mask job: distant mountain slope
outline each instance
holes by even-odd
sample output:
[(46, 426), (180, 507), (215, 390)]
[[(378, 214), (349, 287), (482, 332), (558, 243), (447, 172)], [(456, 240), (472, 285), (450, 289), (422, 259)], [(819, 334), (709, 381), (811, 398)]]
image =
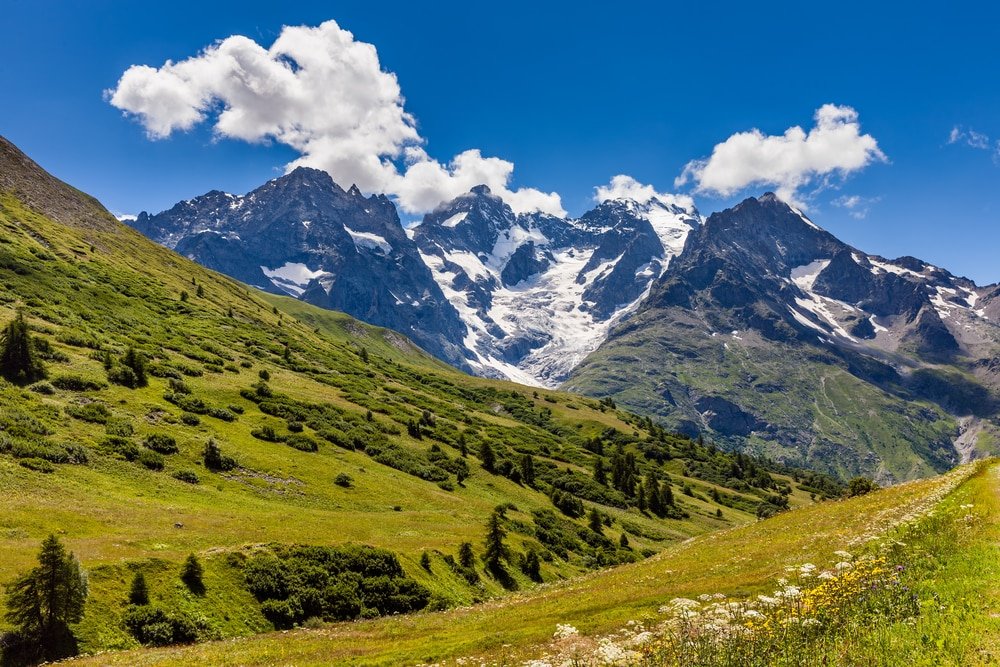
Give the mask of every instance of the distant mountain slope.
[(634, 315), (611, 332), (607, 341), (576, 370), (564, 387), (593, 395), (613, 397), (632, 408), (658, 415), (674, 426), (692, 432), (707, 430), (737, 446), (746, 445), (843, 475), (874, 474), (884, 480), (899, 480), (943, 470), (964, 458), (995, 450), (1000, 330), (996, 320), (997, 292), (910, 257), (890, 261), (849, 247), (770, 194), (713, 215), (693, 233), (683, 253), (675, 259)]
[(698, 224), (697, 214), (653, 199), (642, 205), (630, 200), (608, 200), (576, 221), (542, 214), (516, 215), (500, 198), (481, 186), (430, 213), (412, 231), (413, 238), (445, 295), (458, 311), (470, 332), (464, 342), (472, 354), (470, 365), (481, 374), (505, 376), (528, 384), (556, 385), (603, 340), (611, 324), (624, 318), (639, 302), (673, 256), (680, 252), (687, 234)]
[(242, 196), (213, 191), (155, 215), (141, 213), (131, 225), (148, 237), (201, 264), (269, 292), (292, 295), (310, 303), (349, 314), (372, 324), (392, 328), (410, 337), (427, 350), (458, 367), (465, 367), (465, 351), (460, 346), (465, 328), (424, 265), (412, 241), (405, 234), (393, 204), (383, 196), (363, 197), (356, 187), (344, 192), (325, 171), (301, 167)]

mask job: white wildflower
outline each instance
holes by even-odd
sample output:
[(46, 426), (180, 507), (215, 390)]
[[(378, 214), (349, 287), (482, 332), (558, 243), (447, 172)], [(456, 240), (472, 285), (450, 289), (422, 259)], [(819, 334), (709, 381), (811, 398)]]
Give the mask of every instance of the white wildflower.
[(566, 624), (557, 624), (555, 632), (553, 636), (554, 639), (564, 639), (578, 635), (578, 630), (573, 626)]

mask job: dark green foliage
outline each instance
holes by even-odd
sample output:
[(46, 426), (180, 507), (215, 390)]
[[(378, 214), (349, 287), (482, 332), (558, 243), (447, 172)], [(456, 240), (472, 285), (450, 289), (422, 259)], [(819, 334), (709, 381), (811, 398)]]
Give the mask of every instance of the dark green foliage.
[(105, 364), (107, 369), (109, 382), (131, 388), (140, 388), (148, 385), (147, 366), (145, 356), (133, 347), (129, 347), (121, 361), (117, 363), (107, 358)]
[(185, 560), (180, 573), (180, 579), (191, 592), (197, 595), (204, 595), (206, 589), (203, 580), (203, 568), (196, 556), (191, 553)]
[(196, 642), (199, 637), (200, 629), (197, 623), (185, 614), (178, 612), (169, 612), (157, 607), (149, 605), (132, 605), (125, 612), (123, 620), (125, 626), (133, 637), (142, 644), (154, 646), (163, 646), (175, 644), (187, 644)]
[(180, 470), (173, 473), (171, 476), (180, 481), (190, 484), (199, 484), (200, 480), (195, 472), (184, 470)]
[(145, 446), (150, 449), (161, 454), (173, 454), (179, 451), (176, 441), (172, 436), (161, 433), (154, 433), (146, 437), (144, 441)]
[(475, 555), (471, 543), (467, 542), (464, 542), (460, 545), (458, 554), (459, 556), (459, 562), (462, 567), (469, 568), (475, 568)]
[(421, 553), (420, 564), (422, 568), (429, 572), (431, 571), (431, 561), (428, 552), (425, 551)]
[(364, 546), (349, 545), (341, 547), (275, 547), (250, 559), (243, 570), (248, 588), (261, 602), (264, 615), (278, 628), (290, 627), (311, 617), (334, 621), (413, 611), (426, 607), (430, 599), (430, 592), (405, 575), (395, 555), (385, 550)]
[(29, 386), (29, 390), (38, 394), (50, 396), (55, 394), (55, 388), (51, 383), (44, 381), (39, 381)]
[(129, 603), (133, 605), (145, 605), (149, 604), (149, 592), (145, 577), (142, 572), (137, 572), (133, 578), (130, 589), (129, 598)]
[(188, 426), (196, 426), (200, 424), (200, 418), (195, 414), (188, 412), (183, 412), (181, 416), (181, 422)]
[(219, 472), (233, 470), (236, 466), (236, 461), (232, 458), (223, 454), (217, 442), (213, 439), (209, 439), (203, 451), (203, 459), (205, 467), (214, 472)]
[(486, 535), (484, 542), (484, 548), (483, 561), (488, 571), (502, 581), (510, 575), (506, 572), (505, 564), (510, 558), (509, 551), (504, 541), (507, 533), (504, 524), (506, 517), (504, 506), (499, 506), (493, 512), (488, 521)]
[(531, 454), (522, 454), (520, 461), (520, 472), (521, 480), (528, 486), (534, 486), (535, 482), (535, 477), (534, 460)]
[(540, 569), (541, 567), (539, 555), (533, 547), (522, 555), (520, 562), (520, 570), (533, 581), (538, 582), (542, 580)]
[(482, 466), (487, 472), (494, 473), (496, 472), (496, 456), (490, 443), (484, 440), (480, 445), (479, 456)]
[(603, 486), (607, 486), (607, 475), (604, 464), (604, 460), (600, 455), (594, 458), (593, 475), (594, 481)]
[(585, 510), (582, 501), (570, 493), (564, 492), (558, 489), (554, 489), (551, 496), (552, 502), (562, 513), (574, 518), (583, 516)]
[(47, 460), (35, 457), (18, 459), (18, 462), (21, 466), (30, 470), (43, 473), (52, 473), (56, 470), (55, 466), (48, 461)]
[(619, 547), (626, 549), (630, 548), (629, 541), (625, 532), (622, 532), (619, 539)]
[(594, 532), (598, 534), (603, 534), (603, 526), (601, 514), (596, 508), (591, 508), (591, 509), (588, 515), (588, 527)]
[(67, 406), (66, 411), (73, 417), (87, 422), (105, 424), (112, 415), (105, 404), (97, 402), (92, 402), (87, 404)]
[(149, 470), (159, 471), (164, 469), (164, 460), (162, 455), (152, 450), (144, 449), (139, 454), (137, 458), (138, 462)]
[(318, 443), (312, 438), (310, 436), (302, 434), (292, 434), (284, 438), (284, 443), (300, 451), (309, 452), (314, 452), (318, 451), (319, 447)]
[(36, 358), (32, 338), (21, 312), (15, 319), (7, 325), (0, 339), (0, 374), (11, 382), (24, 385), (43, 379), (47, 374), (40, 360)]
[(862, 477), (855, 477), (849, 481), (845, 493), (846, 497), (852, 497), (864, 495), (880, 488), (875, 482), (868, 478)]
[(347, 473), (341, 472), (335, 477), (334, 482), (337, 486), (340, 486), (344, 488), (350, 488), (353, 482), (352, 478)]
[(88, 591), (86, 579), (73, 553), (67, 553), (59, 539), (51, 535), (43, 541), (38, 557), (39, 566), (21, 575), (7, 586), (5, 619), (17, 628), (17, 652), (45, 660), (53, 660), (74, 655), (77, 649), (69, 626), (82, 620)]
[(105, 432), (109, 435), (118, 436), (128, 438), (134, 434), (134, 428), (129, 418), (125, 417), (119, 417), (117, 418), (110, 418), (105, 425)]

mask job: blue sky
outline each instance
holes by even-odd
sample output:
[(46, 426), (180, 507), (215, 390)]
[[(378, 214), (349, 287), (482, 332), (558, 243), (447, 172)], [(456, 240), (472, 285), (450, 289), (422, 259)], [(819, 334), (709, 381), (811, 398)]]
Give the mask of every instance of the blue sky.
[(593, 205), (594, 188), (623, 173), (662, 192), (691, 193), (704, 214), (777, 185), (757, 184), (720, 191), (674, 183), (689, 161), (709, 157), (716, 145), (753, 128), (777, 137), (796, 124), (809, 133), (817, 110), (830, 103), (854, 110), (860, 134), (876, 141), (879, 155), (868, 152), (865, 166), (810, 179), (807, 172), (793, 193), (820, 225), (867, 251), (893, 257), (910, 253), (983, 283), (1000, 281), (1000, 197), (997, 141), (1000, 137), (1000, 23), (997, 11), (982, 5), (954, 3), (947, 9), (916, 3), (901, 9), (876, 3), (685, 3), (680, 7), (655, 3), (525, 3), (203, 2), (137, 3), (89, 1), (4, 0), (2, 17), (8, 28), (0, 45), (0, 131), (51, 171), (120, 212), (155, 211), (213, 188), (242, 193), (277, 175), (302, 153), (278, 140), (261, 144), (217, 136), (213, 117), (153, 141), (138, 118), (127, 118), (104, 97), (129, 67), (190, 59), (218, 40), (243, 34), (267, 50), (287, 25), (317, 26), (330, 19), (377, 49), (378, 67), (395, 75), (428, 165), (446, 165), (454, 156), (471, 149), (514, 163), (511, 190), (523, 187), (558, 193), (561, 207), (575, 215)]

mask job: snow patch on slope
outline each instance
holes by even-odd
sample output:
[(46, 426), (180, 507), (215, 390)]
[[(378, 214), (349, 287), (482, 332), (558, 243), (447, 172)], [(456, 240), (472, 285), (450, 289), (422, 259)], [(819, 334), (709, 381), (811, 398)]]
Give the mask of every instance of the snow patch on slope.
[(344, 228), (352, 238), (357, 248), (366, 248), (379, 251), (383, 254), (389, 254), (392, 250), (392, 245), (383, 237), (373, 233), (356, 231), (350, 228), (345, 225)]
[(323, 270), (310, 270), (305, 264), (299, 263), (286, 262), (283, 266), (276, 268), (260, 267), (261, 271), (267, 276), (276, 287), (296, 297), (301, 296), (307, 286), (312, 280), (326, 274)]

